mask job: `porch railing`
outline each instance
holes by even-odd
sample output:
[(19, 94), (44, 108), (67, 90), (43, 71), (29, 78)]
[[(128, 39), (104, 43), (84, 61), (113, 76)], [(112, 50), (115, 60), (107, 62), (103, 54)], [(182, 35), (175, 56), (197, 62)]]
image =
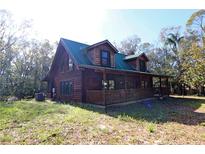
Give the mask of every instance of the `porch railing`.
[(110, 90), (87, 90), (86, 93), (86, 101), (90, 103), (93, 103), (101, 105), (105, 105), (105, 102), (108, 106), (110, 104), (114, 104), (123, 102), (132, 101), (140, 99), (148, 98), (149, 97), (153, 97), (153, 89), (151, 88), (147, 88), (143, 89), (128, 89)]

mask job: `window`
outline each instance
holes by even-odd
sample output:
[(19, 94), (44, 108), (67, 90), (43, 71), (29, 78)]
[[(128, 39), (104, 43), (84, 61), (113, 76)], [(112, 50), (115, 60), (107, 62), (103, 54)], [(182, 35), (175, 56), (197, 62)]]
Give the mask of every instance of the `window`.
[(115, 84), (114, 80), (110, 80), (108, 81), (109, 85), (109, 90), (115, 89)]
[(142, 79), (141, 84), (141, 88), (149, 88), (150, 86), (148, 81), (143, 81)]
[(125, 80), (123, 76), (118, 76), (115, 80), (116, 84), (115, 85), (115, 89), (125, 89), (125, 81), (124, 83)]
[(137, 87), (137, 83), (136, 80), (131, 78), (132, 79), (128, 79), (127, 84), (127, 89), (135, 89)]
[(139, 60), (140, 70), (141, 71), (145, 72), (146, 70), (146, 66), (145, 61), (141, 60)]
[(102, 80), (103, 89), (109, 89), (110, 90), (115, 89), (115, 81), (113, 80), (108, 80), (106, 81)]
[(73, 62), (71, 58), (69, 58), (68, 61), (68, 69), (69, 71), (73, 71), (74, 70), (74, 66)]
[(72, 95), (73, 91), (73, 83), (70, 81), (62, 81), (60, 82), (60, 86), (61, 90), (60, 88), (61, 95), (63, 95), (67, 96)]
[(110, 66), (110, 55), (109, 51), (103, 50), (101, 52), (101, 65), (104, 66)]
[(107, 89), (108, 87), (107, 81), (103, 80), (102, 81), (102, 85), (103, 89)]
[(145, 88), (145, 81), (141, 81), (141, 88)]

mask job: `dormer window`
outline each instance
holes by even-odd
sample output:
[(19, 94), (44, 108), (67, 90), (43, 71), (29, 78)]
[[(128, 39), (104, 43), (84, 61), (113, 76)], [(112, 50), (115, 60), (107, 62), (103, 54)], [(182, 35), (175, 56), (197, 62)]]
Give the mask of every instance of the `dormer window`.
[(105, 66), (109, 67), (110, 65), (110, 55), (109, 51), (105, 50), (102, 50), (101, 53), (101, 65), (104, 66)]

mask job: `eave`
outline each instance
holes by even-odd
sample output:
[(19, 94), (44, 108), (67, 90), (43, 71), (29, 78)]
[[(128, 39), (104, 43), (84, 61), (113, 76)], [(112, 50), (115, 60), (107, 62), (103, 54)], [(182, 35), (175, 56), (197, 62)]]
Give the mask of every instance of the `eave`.
[(86, 65), (79, 65), (79, 67), (84, 68), (95, 69), (105, 71), (105, 70), (118, 71), (123, 72), (136, 73), (140, 74), (149, 75), (156, 77), (172, 77), (168, 75), (156, 74), (147, 72), (143, 72), (134, 70), (131, 70), (119, 69), (107, 67), (98, 66)]

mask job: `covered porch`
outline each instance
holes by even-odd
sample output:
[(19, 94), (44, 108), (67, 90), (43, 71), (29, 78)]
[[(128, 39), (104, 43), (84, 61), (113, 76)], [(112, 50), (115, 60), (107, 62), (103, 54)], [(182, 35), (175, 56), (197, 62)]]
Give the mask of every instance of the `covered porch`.
[(134, 101), (144, 99), (151, 98), (155, 95), (161, 96), (170, 94), (169, 93), (168, 77), (163, 77), (158, 75), (156, 76), (151, 75), (153, 74), (145, 73), (128, 72), (122, 71), (116, 71), (104, 69), (98, 70), (100, 69), (87, 69), (89, 70), (84, 70), (83, 93), (83, 100), (84, 102), (96, 104), (105, 106), (108, 105), (121, 103), (130, 101)]

